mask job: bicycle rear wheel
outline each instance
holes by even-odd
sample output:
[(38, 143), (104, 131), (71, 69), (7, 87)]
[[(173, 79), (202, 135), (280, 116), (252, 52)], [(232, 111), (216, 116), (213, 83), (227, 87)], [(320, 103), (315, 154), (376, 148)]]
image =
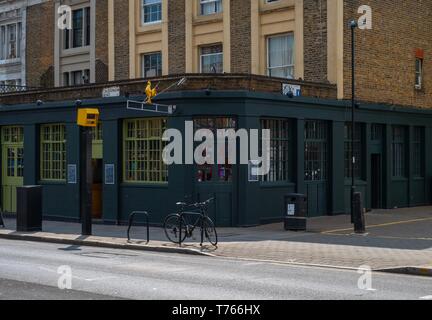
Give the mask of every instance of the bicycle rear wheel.
[(206, 217), (203, 222), (204, 234), (204, 235), (213, 246), (217, 246), (218, 242), (218, 238), (216, 229), (214, 224), (212, 220), (208, 217)]
[[(180, 216), (177, 214), (170, 214), (172, 215), (167, 216), (164, 222), (164, 228), (165, 234), (169, 240), (170, 241), (176, 244), (180, 243), (179, 242), (180, 232), (179, 220), (180, 222)], [(181, 238), (182, 236), (181, 242), (183, 243), (187, 235), (187, 228), (186, 223), (183, 218), (182, 225), (182, 231)]]

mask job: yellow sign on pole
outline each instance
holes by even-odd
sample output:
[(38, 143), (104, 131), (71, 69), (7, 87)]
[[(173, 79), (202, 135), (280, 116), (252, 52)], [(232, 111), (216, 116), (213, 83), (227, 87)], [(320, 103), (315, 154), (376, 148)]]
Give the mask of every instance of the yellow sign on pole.
[(98, 123), (99, 117), (99, 110), (94, 108), (82, 108), (78, 109), (77, 123), (79, 126), (86, 127), (96, 127)]

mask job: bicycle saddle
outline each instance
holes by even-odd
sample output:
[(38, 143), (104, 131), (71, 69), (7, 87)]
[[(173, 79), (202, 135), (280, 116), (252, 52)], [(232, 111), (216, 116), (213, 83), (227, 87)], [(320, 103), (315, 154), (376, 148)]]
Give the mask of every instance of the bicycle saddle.
[(177, 202), (176, 205), (179, 206), (185, 206), (188, 204), (184, 202)]

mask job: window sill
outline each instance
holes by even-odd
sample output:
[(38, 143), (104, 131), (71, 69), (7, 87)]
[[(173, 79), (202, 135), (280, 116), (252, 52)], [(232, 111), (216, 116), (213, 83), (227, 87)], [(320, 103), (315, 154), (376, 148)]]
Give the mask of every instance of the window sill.
[(260, 182), (260, 188), (267, 189), (283, 188), (294, 187), (296, 186), (296, 184), (292, 182)]
[(417, 181), (423, 181), (426, 179), (423, 177), (413, 177), (412, 180)]
[(72, 56), (91, 53), (90, 52), (90, 47), (92, 46), (85, 46), (81, 47), (65, 49), (62, 49), (61, 52), (61, 57)]
[[(358, 186), (367, 186), (367, 182), (364, 180), (355, 180), (355, 184)], [(348, 179), (345, 179), (345, 186), (351, 186), (351, 177), (348, 181)]]
[(223, 12), (218, 12), (220, 13), (216, 13), (205, 15), (198, 15), (194, 17), (193, 24), (194, 25), (206, 24), (211, 23), (222, 22), (223, 20)]
[(10, 59), (0, 60), (0, 65), (16, 64), (21, 62), (21, 58), (12, 58), (14, 59)]
[(38, 180), (38, 185), (67, 185), (67, 184), (66, 180), (40, 180), (39, 182)]
[(272, 2), (268, 3), (265, 0), (261, 2), (260, 9), (260, 13), (269, 13), (279, 11), (284, 11), (295, 7), (295, 3), (294, 0), (281, 0), (276, 2)]
[(137, 31), (138, 34), (160, 32), (162, 28), (162, 21), (158, 21), (154, 22), (150, 22), (146, 23), (142, 22), (141, 23)]
[(134, 182), (124, 182), (119, 185), (123, 188), (154, 188), (167, 189), (169, 186), (168, 182), (165, 183), (161, 182), (157, 182), (153, 183), (147, 182), (139, 183), (141, 182), (132, 183)]

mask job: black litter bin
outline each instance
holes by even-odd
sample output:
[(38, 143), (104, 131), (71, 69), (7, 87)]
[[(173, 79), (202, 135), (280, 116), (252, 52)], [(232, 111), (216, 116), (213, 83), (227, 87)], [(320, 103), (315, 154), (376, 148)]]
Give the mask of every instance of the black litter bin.
[(42, 231), (42, 186), (26, 186), (22, 187), (17, 187), (17, 231), (21, 232)]
[(285, 196), (285, 204), (284, 225), (286, 231), (305, 231), (307, 227), (307, 196), (302, 194), (289, 194)]

